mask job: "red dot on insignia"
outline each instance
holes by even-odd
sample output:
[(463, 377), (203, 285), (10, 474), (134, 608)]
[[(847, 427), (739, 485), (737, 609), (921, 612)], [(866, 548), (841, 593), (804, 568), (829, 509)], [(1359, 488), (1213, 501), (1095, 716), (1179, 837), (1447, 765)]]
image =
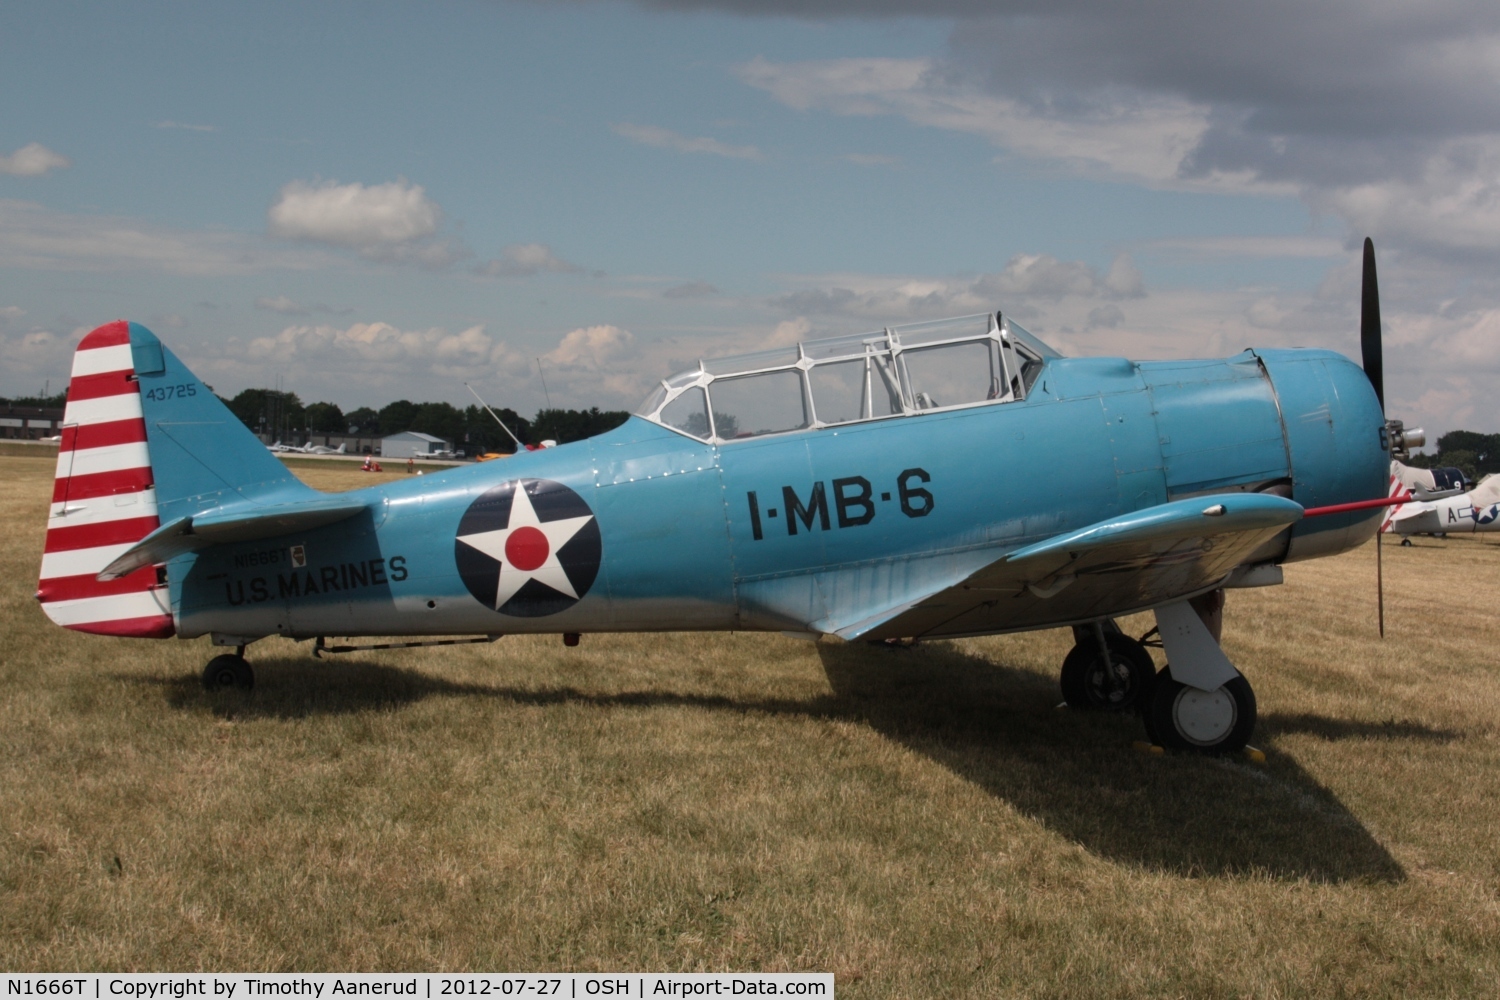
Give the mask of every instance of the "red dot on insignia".
[(545, 535), (535, 527), (525, 526), (516, 529), (509, 534), (505, 546), (505, 555), (508, 563), (521, 571), (530, 572), (540, 567), (546, 560), (549, 554), (549, 544)]

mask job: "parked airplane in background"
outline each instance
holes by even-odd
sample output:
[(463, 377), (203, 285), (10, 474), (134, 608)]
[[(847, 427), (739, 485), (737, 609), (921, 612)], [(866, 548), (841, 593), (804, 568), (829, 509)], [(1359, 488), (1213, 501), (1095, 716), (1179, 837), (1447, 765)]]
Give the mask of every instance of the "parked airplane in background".
[(278, 441), (266, 448), (273, 453), (287, 453), (313, 455), (342, 455), (347, 453), (347, 443), (341, 443), (337, 449), (323, 445), (288, 446)]
[(1446, 535), (1452, 533), (1466, 533), (1500, 531), (1500, 474), (1490, 474), (1469, 492), (1450, 491), (1441, 494), (1435, 499), (1418, 499), (1392, 507), (1390, 514), (1382, 526), (1382, 530), (1401, 535), (1403, 547), (1412, 545), (1410, 536), (1415, 534)]
[[(1462, 470), (1454, 467), (1420, 468), (1407, 465), (1394, 458), (1391, 463), (1390, 480), (1391, 496), (1397, 496), (1402, 492), (1409, 492), (1416, 500), (1430, 500), (1462, 493), (1473, 488), (1475, 484), (1465, 476)], [(1424, 435), (1421, 430), (1409, 430), (1405, 433), (1410, 447), (1419, 446)]]
[[(1347, 551), (1375, 535), (1398, 424), (1384, 419), (1373, 249), (1367, 244), (1362, 336), (1365, 371), (1330, 350), (1249, 350), (1225, 359), (1135, 362), (1120, 358), (1064, 358), (1000, 313), (923, 323), (707, 361), (663, 381), (624, 426), (588, 440), (338, 494), (321, 494), (296, 479), (148, 329), (119, 320), (91, 332), (76, 353), (38, 597), (54, 622), (83, 632), (160, 638), (205, 636), (236, 651), (212, 659), (203, 675), (209, 687), (253, 685), (243, 648), (267, 634), (316, 640), (321, 653), (325, 636), (561, 634), (570, 646), (586, 631), (763, 630), (855, 640), (961, 637), (1073, 625), (1080, 640), (1063, 665), (1063, 692), (1078, 707), (1139, 708), (1156, 743), (1216, 753), (1245, 747), (1257, 719), (1253, 689), (1219, 649), (1213, 613), (1223, 589), (1280, 583), (1283, 564)], [(1115, 616), (1154, 610), (1169, 667), (1157, 672), (1147, 648), (1114, 628)]]

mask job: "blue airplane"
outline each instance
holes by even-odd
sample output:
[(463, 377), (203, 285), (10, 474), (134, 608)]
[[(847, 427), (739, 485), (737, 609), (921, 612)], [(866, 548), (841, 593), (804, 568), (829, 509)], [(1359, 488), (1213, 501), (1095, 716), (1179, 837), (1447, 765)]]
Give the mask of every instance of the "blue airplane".
[[(1139, 362), (1107, 357), (1065, 358), (1000, 313), (909, 325), (709, 361), (662, 381), (624, 426), (588, 440), (345, 493), (323, 494), (300, 482), (145, 326), (119, 321), (97, 328), (80, 342), (73, 366), (38, 597), (55, 623), (84, 632), (157, 638), (205, 636), (234, 651), (213, 658), (203, 674), (209, 688), (253, 686), (244, 647), (268, 635), (315, 640), (318, 652), (377, 647), (326, 647), (325, 636), (475, 636), (479, 642), (509, 633), (561, 633), (570, 645), (590, 631), (758, 630), (850, 640), (938, 639), (1072, 626), (1078, 641), (1061, 668), (1062, 693), (1070, 706), (1140, 711), (1154, 743), (1215, 754), (1245, 747), (1256, 719), (1254, 691), (1219, 648), (1217, 624), (1223, 589), (1280, 583), (1281, 564), (1343, 552), (1373, 537), (1400, 423), (1384, 419), (1373, 249), (1366, 245), (1364, 369), (1326, 350), (1249, 350), (1225, 359)], [(1153, 610), (1169, 667), (1158, 670), (1143, 643), (1118, 631), (1115, 617)]]

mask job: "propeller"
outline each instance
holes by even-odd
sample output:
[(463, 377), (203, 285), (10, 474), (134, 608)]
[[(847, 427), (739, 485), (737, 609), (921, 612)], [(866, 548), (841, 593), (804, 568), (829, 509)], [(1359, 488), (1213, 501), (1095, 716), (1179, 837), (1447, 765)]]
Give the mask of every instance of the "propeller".
[(1375, 254), (1373, 242), (1368, 236), (1364, 241), (1361, 301), (1360, 335), (1363, 367), (1371, 383), (1381, 407), (1384, 413), (1383, 370), (1383, 359), (1381, 335), (1381, 325)]
[[(1385, 409), (1383, 386), (1383, 358), (1378, 286), (1374, 245), (1371, 237), (1364, 240), (1361, 294), (1360, 337), (1363, 368), (1372, 385), (1383, 414)], [(1384, 531), (1377, 528), (1377, 599), (1379, 636), (1384, 639), (1384, 610), (1382, 544)], [(1391, 438), (1391, 428), (1387, 425), (1385, 438), (1389, 445), (1395, 445)]]

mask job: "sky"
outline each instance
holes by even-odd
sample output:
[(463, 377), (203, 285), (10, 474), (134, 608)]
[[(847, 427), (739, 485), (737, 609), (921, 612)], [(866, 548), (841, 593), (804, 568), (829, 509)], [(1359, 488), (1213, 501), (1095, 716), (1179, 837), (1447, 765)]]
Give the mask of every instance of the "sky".
[(1227, 356), (1247, 347), (1320, 346), (1357, 357), (1359, 243), (1370, 235), (1379, 251), (1389, 413), (1430, 430), (1500, 430), (1500, 7), (1491, 0), (1261, 0), (1232, 5), (1173, 0), (591, 0), (94, 4), (13, 0), (0, 7), (0, 396), (58, 391), (82, 334), (117, 317), (145, 323), (222, 395), (273, 384), (349, 409), (403, 398), (467, 403), (466, 381), (497, 406), (634, 408), (657, 379), (710, 356), (926, 319), (1000, 310), (1068, 354), (1146, 358)]

